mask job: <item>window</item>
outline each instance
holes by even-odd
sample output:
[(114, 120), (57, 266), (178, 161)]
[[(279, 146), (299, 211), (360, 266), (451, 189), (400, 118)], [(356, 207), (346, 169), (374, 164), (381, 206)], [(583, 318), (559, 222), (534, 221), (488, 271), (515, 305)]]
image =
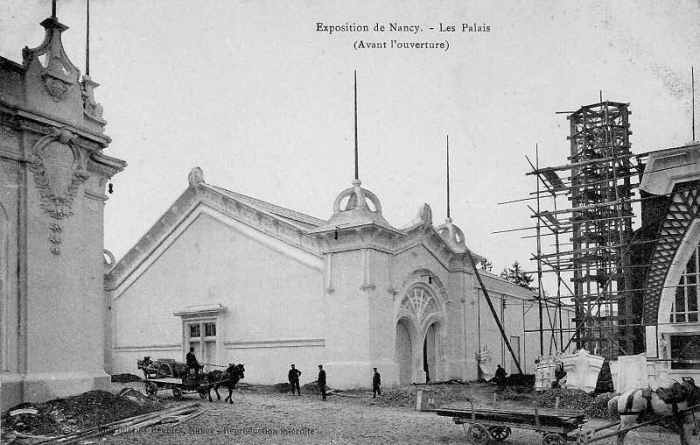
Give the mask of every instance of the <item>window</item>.
[(673, 358), (671, 364), (671, 369), (700, 369), (700, 336), (696, 335), (671, 335), (671, 354)]
[(190, 324), (189, 326), (190, 332), (189, 337), (192, 338), (199, 338), (200, 336), (200, 325), (198, 324)]
[(206, 323), (204, 324), (205, 330), (205, 336), (208, 337), (216, 336), (216, 324), (214, 323)]
[(670, 323), (695, 323), (699, 321), (699, 309), (698, 300), (700, 281), (698, 263), (700, 259), (700, 255), (698, 246), (697, 245), (685, 269), (676, 288), (675, 298), (671, 308)]

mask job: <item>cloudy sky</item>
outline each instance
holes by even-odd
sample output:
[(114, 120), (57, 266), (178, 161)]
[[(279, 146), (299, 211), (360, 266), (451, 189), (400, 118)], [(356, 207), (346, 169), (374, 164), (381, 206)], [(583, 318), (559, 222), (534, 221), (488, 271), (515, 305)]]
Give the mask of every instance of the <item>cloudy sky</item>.
[[(697, 1), (537, 1), (408, 1), (92, 0), (91, 5), (91, 76), (102, 85), (95, 92), (103, 107), (112, 143), (105, 153), (127, 161), (128, 168), (113, 179), (115, 192), (106, 206), (105, 244), (118, 258), (124, 255), (186, 188), (189, 169), (200, 165), (207, 182), (327, 220), (337, 193), (348, 187), (354, 175), (353, 71), (357, 69), (360, 161), (360, 179), (381, 199), (387, 221), (400, 228), (414, 218), (423, 202), (431, 205), (437, 225), (445, 216), (445, 136), (450, 134), (453, 217), (465, 233), (468, 247), (492, 260), (496, 272), (516, 260), (534, 269), (528, 259), (535, 248), (535, 239), (520, 239), (526, 232), (496, 234), (492, 231), (533, 225), (525, 203), (502, 205), (496, 203), (525, 197), (536, 188), (525, 157), (533, 158), (538, 143), (541, 166), (565, 164), (568, 151), (566, 114), (560, 114), (603, 99), (630, 103), (634, 153), (682, 145), (691, 139), (690, 69), (700, 67), (700, 5)], [(3, 0), (0, 4), (0, 55), (19, 62), (23, 46), (38, 47), (43, 37), (42, 20), (50, 15), (50, 0)], [(71, 28), (62, 35), (69, 58), (84, 71), (85, 62), (85, 0), (58, 0), (58, 19)], [(318, 25), (368, 25), (370, 32), (323, 32)], [(450, 49), (390, 48), (395, 43), (440, 42)], [(391, 23), (421, 27), (417, 33), (389, 31)], [(387, 48), (356, 49), (359, 42), (387, 44)], [(462, 32), (464, 24), (490, 31)], [(386, 32), (374, 32), (375, 24), (386, 26)], [(452, 25), (456, 32), (439, 32)]]

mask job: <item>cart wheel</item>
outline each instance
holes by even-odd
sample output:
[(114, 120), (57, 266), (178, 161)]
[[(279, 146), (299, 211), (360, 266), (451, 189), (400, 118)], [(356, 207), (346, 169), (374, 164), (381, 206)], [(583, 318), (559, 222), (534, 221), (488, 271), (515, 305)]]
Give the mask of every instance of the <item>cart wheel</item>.
[(172, 389), (173, 395), (173, 397), (177, 400), (181, 400), (183, 397), (183, 392), (181, 388), (178, 388), (176, 387)]
[(489, 434), (487, 430), (482, 424), (474, 423), (468, 428), (467, 433), (472, 443), (479, 444), (484, 444), (488, 440)]
[(566, 445), (566, 439), (560, 435), (555, 433), (549, 433), (544, 436), (542, 443), (544, 445)]
[(157, 393), (158, 389), (157, 385), (156, 384), (151, 382), (147, 382), (145, 387), (146, 393), (148, 396), (155, 397)]
[(170, 365), (166, 363), (163, 363), (158, 367), (157, 371), (159, 376), (168, 377), (174, 377), (172, 369)]
[(491, 436), (494, 440), (498, 441), (502, 441), (506, 439), (510, 436), (511, 432), (511, 428), (507, 427), (499, 426), (493, 426), (488, 429)]
[(198, 391), (199, 396), (203, 399), (205, 399), (207, 398), (209, 394), (209, 390), (206, 388), (199, 388)]

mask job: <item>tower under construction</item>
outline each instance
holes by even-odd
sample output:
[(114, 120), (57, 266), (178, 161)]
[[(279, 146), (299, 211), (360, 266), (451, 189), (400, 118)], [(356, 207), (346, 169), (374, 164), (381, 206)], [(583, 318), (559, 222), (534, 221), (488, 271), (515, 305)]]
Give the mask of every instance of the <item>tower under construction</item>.
[[(629, 300), (632, 296), (632, 270), (630, 244), (632, 237), (632, 193), (637, 184), (633, 183), (634, 165), (629, 143), (630, 129), (628, 104), (606, 101), (582, 107), (568, 116), (570, 123), (570, 155), (568, 164), (556, 167), (536, 168), (530, 173), (538, 176), (537, 206), (533, 216), (537, 221), (538, 252), (535, 256), (541, 281), (543, 266), (556, 274), (558, 282), (557, 302), (570, 297), (575, 307), (576, 317), (576, 329), (571, 341), (578, 347), (611, 359), (633, 352), (635, 343), (635, 317)], [(555, 235), (555, 252), (542, 252), (542, 236)], [(554, 209), (542, 210), (541, 197), (553, 197)], [(571, 202), (569, 207), (558, 211), (556, 199), (564, 196)], [(564, 235), (569, 235), (569, 243), (565, 243)], [(546, 189), (540, 192), (540, 181)], [(542, 235), (542, 227), (548, 231)], [(542, 298), (544, 306), (548, 299)], [(562, 294), (562, 285), (567, 291)], [(562, 345), (563, 351), (569, 345)]]

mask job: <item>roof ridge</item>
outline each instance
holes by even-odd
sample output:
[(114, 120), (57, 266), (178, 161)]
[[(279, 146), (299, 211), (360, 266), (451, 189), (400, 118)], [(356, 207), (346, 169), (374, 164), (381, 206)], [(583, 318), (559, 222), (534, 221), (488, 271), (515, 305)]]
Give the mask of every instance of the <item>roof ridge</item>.
[(247, 202), (260, 207), (278, 216), (297, 220), (298, 221), (313, 225), (318, 226), (326, 222), (326, 221), (304, 213), (259, 199), (223, 188), (224, 187), (206, 184), (216, 190), (233, 196)]

